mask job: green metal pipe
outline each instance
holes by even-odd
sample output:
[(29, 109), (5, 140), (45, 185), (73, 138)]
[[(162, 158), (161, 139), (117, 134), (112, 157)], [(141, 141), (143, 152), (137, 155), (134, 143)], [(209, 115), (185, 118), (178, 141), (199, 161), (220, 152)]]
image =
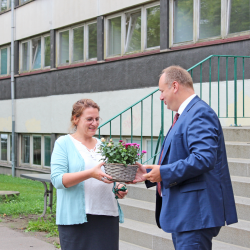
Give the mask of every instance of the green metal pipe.
[(243, 70), (243, 77), (242, 75), (243, 83), (243, 118), (245, 115), (245, 80), (244, 82), (245, 75), (244, 77), (245, 73), (245, 63), (244, 58), (242, 58), (243, 60), (242, 64)]
[(228, 57), (226, 57), (226, 117), (228, 117)]
[(200, 67), (200, 97), (202, 100), (202, 65), (203, 65), (201, 62)]
[(153, 94), (151, 97), (151, 158), (153, 154)]
[(120, 140), (122, 140), (122, 114), (120, 114)]
[(133, 111), (131, 106), (131, 143), (133, 143)]
[(111, 120), (110, 123), (110, 140), (112, 138), (111, 131)]
[(234, 119), (234, 123), (236, 127), (237, 125), (237, 57), (234, 57), (234, 117), (235, 115)]
[(218, 57), (218, 117), (220, 117), (220, 57)]
[[(143, 133), (143, 101), (141, 101), (141, 141), (140, 150), (142, 154), (142, 147)], [(141, 158), (141, 162), (142, 164), (142, 160)]]
[(211, 108), (211, 57), (209, 60), (209, 105)]

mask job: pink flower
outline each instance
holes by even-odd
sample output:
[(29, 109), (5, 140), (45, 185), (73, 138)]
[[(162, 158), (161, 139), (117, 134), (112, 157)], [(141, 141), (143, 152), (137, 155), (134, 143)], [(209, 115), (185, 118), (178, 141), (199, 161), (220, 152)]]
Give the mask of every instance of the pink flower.
[(141, 154), (136, 154), (139, 156)]
[(125, 147), (127, 150), (128, 146), (131, 146), (131, 143), (127, 143), (126, 142)]
[(120, 140), (118, 141), (121, 143), (124, 141)]
[(142, 152), (143, 154), (147, 153), (147, 151), (143, 150)]

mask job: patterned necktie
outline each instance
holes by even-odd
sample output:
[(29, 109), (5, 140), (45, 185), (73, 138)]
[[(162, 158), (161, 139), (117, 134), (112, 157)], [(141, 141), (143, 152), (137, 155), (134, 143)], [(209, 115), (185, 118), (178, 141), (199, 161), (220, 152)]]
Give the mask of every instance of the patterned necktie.
[[(171, 127), (172, 129), (178, 119), (180, 114), (178, 113), (176, 113), (174, 117), (173, 123)], [(159, 182), (157, 182), (157, 189), (160, 196), (162, 196), (161, 193), (161, 183)], [(158, 163), (159, 166), (161, 163), (163, 153), (164, 149), (164, 146), (163, 146), (160, 157)]]

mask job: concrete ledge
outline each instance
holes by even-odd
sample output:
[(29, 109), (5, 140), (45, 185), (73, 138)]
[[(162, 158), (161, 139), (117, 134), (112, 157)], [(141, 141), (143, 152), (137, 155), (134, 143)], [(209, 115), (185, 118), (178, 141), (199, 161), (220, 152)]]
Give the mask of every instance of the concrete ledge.
[(6, 194), (9, 198), (11, 196), (18, 195), (16, 196), (20, 195), (20, 192), (16, 191), (0, 191), (0, 197), (1, 197), (5, 198)]

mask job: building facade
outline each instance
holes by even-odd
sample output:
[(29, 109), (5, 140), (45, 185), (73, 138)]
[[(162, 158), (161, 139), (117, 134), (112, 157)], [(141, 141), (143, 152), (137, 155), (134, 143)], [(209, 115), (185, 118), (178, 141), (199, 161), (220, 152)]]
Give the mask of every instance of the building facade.
[[(163, 0), (157, 1), (129, 0), (125, 1), (105, 0), (76, 0), (72, 1), (56, 0), (15, 0), (14, 16), (15, 20), (14, 64), (15, 84), (15, 113), (16, 169), (18, 175), (22, 172), (50, 172), (50, 157), (54, 142), (60, 135), (69, 133), (71, 108), (74, 102), (83, 98), (91, 98), (101, 106), (100, 116), (106, 121), (153, 91), (157, 88), (159, 74), (166, 67), (175, 64), (188, 69), (210, 55), (227, 55), (250, 56), (250, 0)], [(1, 137), (0, 150), (0, 173), (11, 173), (11, 128), (12, 124), (10, 70), (11, 17), (10, 0), (0, 0), (0, 133)], [(160, 103), (156, 97), (153, 102), (155, 123), (153, 133), (155, 146), (159, 128), (158, 123)], [(143, 144), (144, 149), (151, 151), (150, 129), (145, 122)], [(233, 81), (232, 64), (227, 73), (221, 70), (220, 81)], [(134, 136), (139, 135), (140, 111), (135, 109)], [(130, 122), (128, 114), (123, 120), (124, 140), (129, 141), (130, 130), (125, 125)], [(217, 74), (204, 75), (203, 82), (217, 82)], [(245, 89), (246, 101), (249, 105), (250, 88)], [(243, 77), (239, 74), (239, 78), (248, 80), (250, 72), (246, 70)], [(146, 104), (144, 110), (146, 117), (151, 104)], [(109, 128), (102, 130), (103, 137), (108, 134)], [(114, 134), (118, 136), (117, 125), (113, 126)], [(219, 64), (223, 69), (227, 62), (222, 60)], [(221, 119), (223, 125), (229, 125), (230, 121)], [(200, 78), (198, 72), (193, 75), (195, 81)], [(166, 127), (170, 124), (170, 120), (166, 118)], [(238, 91), (240, 92), (242, 88), (239, 82)], [(245, 67), (250, 65), (246, 60)], [(250, 125), (244, 119), (245, 125)]]

